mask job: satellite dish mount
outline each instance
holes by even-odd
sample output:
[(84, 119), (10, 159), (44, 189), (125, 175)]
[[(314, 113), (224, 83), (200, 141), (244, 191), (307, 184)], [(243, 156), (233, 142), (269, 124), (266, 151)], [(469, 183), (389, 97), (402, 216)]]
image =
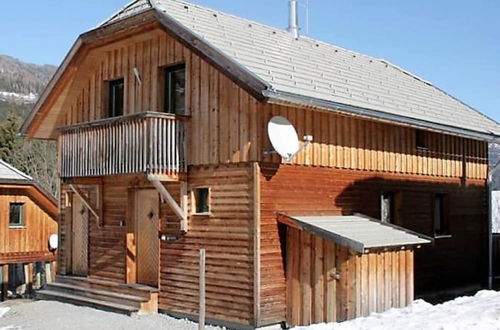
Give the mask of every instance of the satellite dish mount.
[(291, 162), (296, 155), (307, 147), (313, 140), (313, 135), (304, 135), (302, 146), (300, 145), (297, 132), (293, 125), (284, 117), (280, 116), (275, 116), (268, 122), (268, 136), (274, 149), (275, 150), (266, 150), (263, 152), (264, 156), (269, 156), (272, 154), (278, 154), (287, 162)]

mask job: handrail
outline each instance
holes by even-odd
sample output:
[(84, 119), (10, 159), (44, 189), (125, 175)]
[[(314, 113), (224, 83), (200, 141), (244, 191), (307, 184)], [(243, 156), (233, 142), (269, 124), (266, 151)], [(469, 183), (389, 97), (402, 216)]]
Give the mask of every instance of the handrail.
[(89, 128), (107, 125), (115, 124), (136, 119), (157, 118), (162, 118), (181, 121), (188, 121), (192, 116), (173, 114), (161, 112), (146, 111), (139, 113), (126, 115), (115, 117), (101, 119), (93, 121), (61, 126), (57, 128), (61, 133), (78, 129)]

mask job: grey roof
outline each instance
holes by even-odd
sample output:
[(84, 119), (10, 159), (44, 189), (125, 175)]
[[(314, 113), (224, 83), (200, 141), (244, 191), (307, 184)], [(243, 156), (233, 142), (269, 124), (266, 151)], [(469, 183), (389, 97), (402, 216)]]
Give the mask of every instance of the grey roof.
[(368, 56), (307, 37), (301, 37), (296, 41), (288, 31), (265, 25), (215, 10), (176, 0), (137, 0), (107, 20), (103, 25), (109, 24), (151, 8), (178, 22), (206, 42), (232, 59), (268, 84), (273, 91), (362, 108), (402, 118), (407, 118), (487, 134), (500, 135), (500, 125), (496, 122), (424, 80), (385, 60)]
[(1, 160), (0, 161), (0, 181), (24, 181), (29, 182), (33, 181), (32, 177), (22, 172), (15, 168), (11, 165)]
[(419, 245), (431, 243), (431, 240), (423, 236), (393, 225), (383, 223), (360, 215), (354, 216), (286, 216), (304, 230), (321, 237), (331, 240), (336, 243), (350, 248), (360, 253), (364, 253), (371, 249), (390, 248)]

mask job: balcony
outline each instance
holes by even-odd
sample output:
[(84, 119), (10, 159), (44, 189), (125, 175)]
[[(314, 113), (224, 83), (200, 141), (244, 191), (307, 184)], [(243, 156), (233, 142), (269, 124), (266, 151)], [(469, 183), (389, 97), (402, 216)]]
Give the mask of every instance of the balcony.
[(89, 177), (143, 173), (149, 175), (165, 176), (174, 179), (186, 172), (186, 131), (187, 117), (169, 114), (153, 112), (146, 112), (138, 114), (123, 116), (63, 127), (60, 128), (60, 174), (62, 178)]

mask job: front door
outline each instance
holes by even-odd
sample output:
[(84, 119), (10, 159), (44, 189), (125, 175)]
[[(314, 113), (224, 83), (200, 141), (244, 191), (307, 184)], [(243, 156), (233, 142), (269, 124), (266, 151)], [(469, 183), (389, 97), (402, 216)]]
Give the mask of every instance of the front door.
[(159, 198), (157, 190), (138, 190), (136, 193), (135, 207), (137, 256), (136, 254), (137, 279), (137, 283), (154, 287), (158, 287), (159, 279)]
[(72, 203), (72, 264), (72, 275), (87, 276), (88, 272), (88, 241), (89, 211), (78, 196), (74, 195)]

